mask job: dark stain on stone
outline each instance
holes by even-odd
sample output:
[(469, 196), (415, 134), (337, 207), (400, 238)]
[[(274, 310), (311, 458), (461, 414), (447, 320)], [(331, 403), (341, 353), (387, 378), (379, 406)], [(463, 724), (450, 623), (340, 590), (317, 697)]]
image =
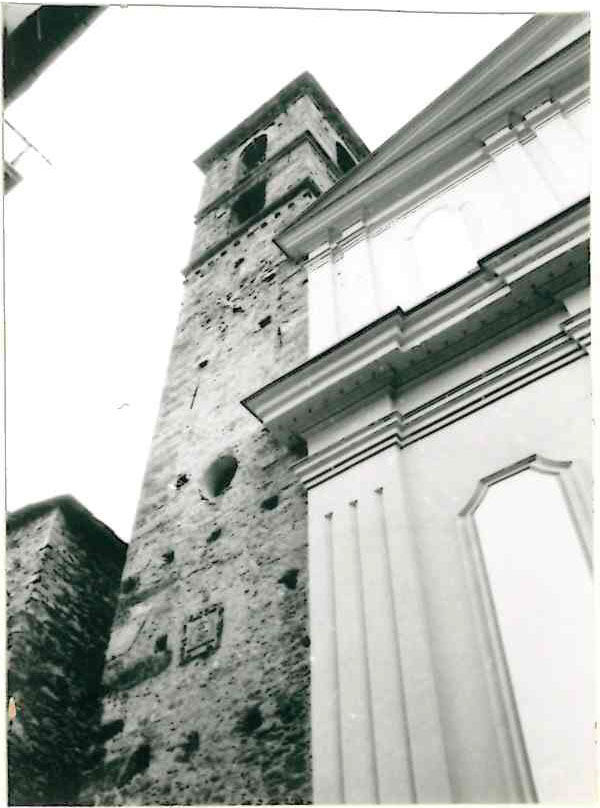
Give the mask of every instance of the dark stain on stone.
[(122, 731), (124, 727), (124, 721), (121, 719), (117, 719), (108, 723), (102, 724), (99, 730), (98, 738), (101, 743), (104, 743), (114, 737)]
[(260, 506), (262, 510), (273, 510), (278, 507), (279, 503), (279, 495), (274, 495), (262, 501), (261, 506)]
[(295, 752), (287, 757), (285, 761), (285, 768), (287, 772), (294, 773), (301, 773), (305, 771), (306, 767), (306, 760), (304, 755), (298, 752)]
[(292, 590), (296, 589), (299, 570), (297, 568), (293, 568), (286, 571), (278, 580), (278, 582), (284, 584), (286, 588)]
[(122, 581), (121, 590), (124, 594), (128, 594), (134, 591), (138, 587), (139, 583), (139, 576), (129, 576)]
[(179, 475), (176, 481), (176, 486), (175, 484), (176, 489), (180, 489), (181, 488), (189, 482), (189, 475), (186, 473), (182, 473), (184, 474)]
[(250, 735), (261, 727), (263, 723), (263, 717), (259, 705), (254, 705), (254, 706), (247, 708), (239, 723), (239, 729), (242, 734), (246, 735)]
[(127, 690), (142, 682), (159, 674), (169, 666), (172, 656), (172, 652), (169, 650), (160, 654), (142, 658), (132, 665), (125, 667), (117, 668), (113, 674), (109, 674), (106, 679), (105, 688), (105, 692), (115, 692)]
[(177, 754), (175, 759), (180, 762), (188, 762), (192, 756), (199, 748), (199, 734), (196, 730), (187, 733), (184, 743), (180, 746), (181, 752)]
[(278, 712), (282, 722), (285, 724), (290, 724), (301, 719), (304, 715), (305, 711), (305, 701), (302, 693), (295, 693), (290, 696), (280, 696), (278, 699)]
[(216, 527), (211, 533), (208, 537), (207, 539), (207, 543), (210, 544), (218, 540), (222, 533), (222, 528), (220, 527)]
[(128, 597), (120, 599), (114, 622), (114, 626), (120, 625), (125, 621), (132, 606), (149, 598), (170, 587), (173, 582), (173, 574), (165, 575), (165, 576), (155, 584), (146, 588), (132, 592)]
[(302, 458), (307, 456), (308, 452), (306, 441), (302, 437), (298, 435), (292, 435), (288, 442), (288, 446), (289, 450), (295, 457)]
[(144, 771), (149, 767), (151, 758), (151, 751), (149, 743), (143, 743), (135, 749), (128, 759), (119, 778), (119, 786), (122, 787), (132, 779), (135, 775)]

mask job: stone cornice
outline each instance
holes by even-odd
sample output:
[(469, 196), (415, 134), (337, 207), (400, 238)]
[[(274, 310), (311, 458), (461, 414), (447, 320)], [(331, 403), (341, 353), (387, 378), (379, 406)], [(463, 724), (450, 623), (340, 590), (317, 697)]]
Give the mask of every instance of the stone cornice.
[[(299, 462), (293, 467), (306, 488), (311, 488), (393, 445), (402, 449), (412, 444), (541, 378), (587, 355), (586, 349), (571, 341), (561, 328), (554, 336), (535, 345), (521, 353), (450, 390), (429, 400), (412, 411), (403, 412), (395, 410), (381, 418), (344, 436)], [(590, 309), (580, 315), (585, 320), (589, 345)]]
[[(377, 390), (385, 388), (398, 390), (498, 334), (543, 315), (566, 311), (558, 293), (588, 275), (587, 244), (590, 206), (585, 200), (481, 260), (479, 269), (458, 283), (407, 312), (397, 308), (245, 399), (242, 403), (280, 439), (303, 433)], [(552, 362), (559, 363), (566, 357), (584, 355), (589, 341), (589, 321), (586, 314), (565, 317), (551, 346)], [(488, 371), (485, 381), (471, 383), (468, 395), (478, 401), (485, 391), (481, 389), (497, 378), (499, 390), (507, 390), (512, 383), (504, 372)], [(423, 413), (415, 411), (404, 414), (403, 425), (416, 435), (430, 428)], [(461, 400), (460, 409), (469, 406), (461, 399), (467, 388), (461, 392), (445, 391), (446, 403)], [(432, 402), (431, 416), (436, 423), (441, 416)], [(547, 361), (546, 347), (540, 346), (540, 356), (546, 357), (540, 367)], [(408, 433), (399, 433), (397, 439), (408, 440)], [(522, 367), (517, 356), (515, 368)]]
[(196, 257), (185, 267), (181, 271), (185, 278), (193, 271), (198, 269), (214, 255), (224, 249), (228, 244), (237, 239), (246, 231), (260, 220), (266, 217), (280, 206), (284, 205), (296, 196), (307, 190), (313, 193), (316, 198), (320, 195), (321, 190), (310, 176), (300, 181), (287, 192), (274, 200), (248, 219), (240, 226), (223, 238), (213, 244)]
[(399, 157), (434, 135), (505, 86), (543, 62), (551, 59), (566, 42), (571, 42), (590, 28), (589, 14), (537, 14), (508, 38), (373, 152), (353, 174), (324, 195), (323, 204), (342, 195), (372, 172), (378, 170), (386, 163)]
[(583, 36), (547, 61), (525, 74), (431, 137), (395, 159), (387, 163), (341, 197), (337, 197), (327, 202), (330, 192), (325, 194), (321, 203), (308, 211), (278, 235), (277, 243), (287, 254), (299, 259), (326, 241), (331, 230), (343, 230), (360, 218), (365, 206), (374, 216), (380, 207), (389, 205), (389, 199), (397, 189), (427, 184), (439, 170), (439, 165), (452, 160), (454, 155), (460, 155), (463, 160), (467, 157), (466, 149), (474, 161), (482, 152), (483, 141), (508, 125), (511, 114), (524, 115), (563, 92), (572, 93), (571, 83), (575, 80), (585, 83), (589, 54), (589, 36)]

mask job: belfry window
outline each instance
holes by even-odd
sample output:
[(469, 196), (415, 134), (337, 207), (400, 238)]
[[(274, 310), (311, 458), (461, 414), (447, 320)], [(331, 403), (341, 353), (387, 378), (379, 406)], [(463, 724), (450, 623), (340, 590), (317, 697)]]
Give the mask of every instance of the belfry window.
[(244, 149), (241, 154), (241, 160), (244, 167), (247, 171), (250, 171), (265, 160), (267, 143), (267, 134), (261, 134), (250, 142)]
[(356, 165), (355, 161), (343, 145), (339, 141), (336, 144), (336, 156), (338, 166), (344, 174)]
[(266, 192), (266, 181), (261, 181), (240, 195), (232, 206), (232, 210), (236, 219), (237, 224), (241, 224), (259, 212), (265, 206)]

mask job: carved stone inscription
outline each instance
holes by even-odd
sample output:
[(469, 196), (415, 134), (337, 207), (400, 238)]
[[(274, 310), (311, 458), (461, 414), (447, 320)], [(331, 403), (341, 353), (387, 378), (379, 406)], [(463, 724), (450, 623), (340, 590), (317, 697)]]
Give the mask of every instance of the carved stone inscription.
[(220, 646), (223, 624), (224, 608), (222, 604), (214, 604), (188, 617), (183, 628), (180, 664), (184, 664), (196, 658), (206, 658), (217, 650)]

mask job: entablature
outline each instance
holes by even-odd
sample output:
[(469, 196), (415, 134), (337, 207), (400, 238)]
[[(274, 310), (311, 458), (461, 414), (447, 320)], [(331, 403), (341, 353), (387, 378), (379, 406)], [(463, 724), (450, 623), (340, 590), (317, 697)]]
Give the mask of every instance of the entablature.
[[(384, 430), (388, 440), (404, 442), (422, 437), (448, 419), (447, 409), (481, 406), (481, 400), (505, 393), (524, 376), (545, 368), (548, 350), (557, 364), (586, 354), (589, 343), (589, 309), (582, 307), (580, 296), (573, 292), (589, 283), (588, 231), (589, 227), (589, 200), (585, 199), (481, 260), (473, 274), (408, 311), (396, 308), (245, 399), (243, 403), (281, 442), (313, 434), (331, 419), (379, 394), (400, 398), (404, 390), (446, 368), (462, 356), (542, 318), (552, 319), (551, 332), (518, 354), (451, 389), (440, 389), (427, 406), (390, 414), (362, 430)], [(577, 310), (570, 311), (566, 301), (577, 297)], [(300, 465), (308, 467), (314, 462), (309, 458)]]
[[(361, 219), (371, 228), (382, 226), (391, 217), (396, 217), (426, 200), (433, 194), (471, 174), (491, 160), (486, 144), (500, 132), (509, 133), (512, 140), (517, 139), (518, 131), (512, 132), (516, 121), (526, 120), (530, 115), (529, 126), (537, 124), (538, 109), (542, 109), (543, 115), (554, 114), (561, 108), (566, 111), (588, 100), (589, 35), (585, 34), (549, 59), (523, 75), (426, 140), (380, 168), (342, 196), (337, 196), (328, 203), (326, 198), (278, 235), (276, 242), (287, 255), (299, 260), (333, 240)], [(376, 157), (375, 152), (360, 169)]]

